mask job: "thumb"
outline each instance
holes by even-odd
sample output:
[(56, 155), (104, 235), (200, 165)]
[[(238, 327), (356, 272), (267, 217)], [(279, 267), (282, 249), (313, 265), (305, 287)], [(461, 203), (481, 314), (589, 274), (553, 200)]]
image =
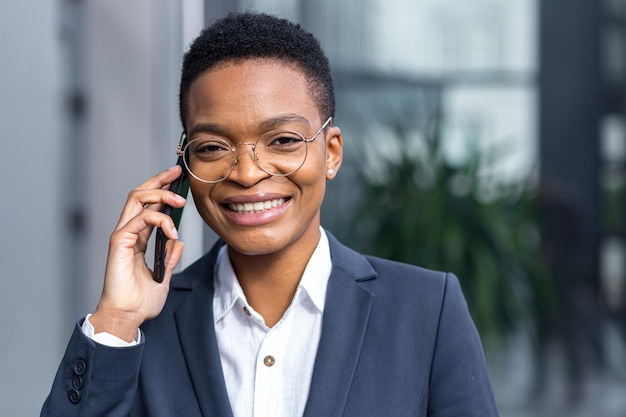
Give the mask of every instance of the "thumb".
[(173, 273), (181, 258), (184, 248), (184, 243), (179, 240), (167, 240), (165, 248), (166, 249), (165, 264), (164, 279), (163, 283), (169, 286), (169, 282)]

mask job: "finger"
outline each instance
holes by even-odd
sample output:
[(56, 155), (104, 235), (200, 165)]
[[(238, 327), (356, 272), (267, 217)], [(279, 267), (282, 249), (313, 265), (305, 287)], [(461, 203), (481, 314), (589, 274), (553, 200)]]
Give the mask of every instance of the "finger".
[(123, 209), (118, 222), (116, 226), (116, 230), (120, 228), (141, 212), (146, 209), (154, 211), (160, 211), (164, 204), (177, 208), (183, 207), (187, 202), (185, 198), (173, 192), (162, 189), (151, 189), (147, 190), (141, 189), (135, 189), (129, 193), (126, 203)]
[(129, 194), (128, 200), (123, 210), (115, 229), (118, 230), (131, 221), (135, 217), (139, 215), (144, 211), (154, 212), (155, 213), (160, 212), (164, 204), (177, 208), (183, 207), (186, 203), (186, 199), (178, 194), (169, 191), (161, 190), (135, 190)]
[(147, 238), (153, 227), (160, 227), (169, 239), (178, 239), (178, 233), (171, 217), (162, 213), (149, 210), (145, 210), (133, 218), (113, 233), (111, 237), (111, 246), (123, 249), (134, 249), (137, 245), (141, 251), (144, 251), (147, 243)]
[(165, 268), (163, 284), (169, 286), (169, 282), (173, 273), (181, 258), (184, 248), (184, 244), (179, 240), (169, 240), (166, 244)]
[(139, 232), (136, 245), (138, 250), (145, 253), (150, 237), (154, 228), (153, 226), (149, 226), (144, 229), (140, 232)]
[[(143, 207), (145, 209), (150, 209), (156, 211), (162, 211), (164, 204), (162, 203), (150, 204), (146, 203)], [(171, 183), (169, 183), (161, 187), (161, 190), (167, 191), (171, 188)]]
[(167, 186), (182, 174), (182, 168), (178, 165), (176, 165), (152, 177), (137, 187), (135, 188), (139, 190), (150, 189), (161, 189)]

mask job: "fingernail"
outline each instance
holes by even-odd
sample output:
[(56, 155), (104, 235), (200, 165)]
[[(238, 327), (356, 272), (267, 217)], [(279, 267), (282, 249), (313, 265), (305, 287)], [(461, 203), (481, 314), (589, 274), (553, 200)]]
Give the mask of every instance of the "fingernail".
[(186, 199), (182, 196), (178, 194), (175, 193), (175, 196), (176, 200), (181, 201), (186, 201)]
[(176, 169), (178, 165), (176, 165), (172, 166), (172, 167), (167, 170), (170, 171), (171, 171)]
[(177, 240), (179, 236), (178, 235), (177, 229), (174, 227), (173, 226), (171, 230), (174, 237), (174, 239), (176, 239)]

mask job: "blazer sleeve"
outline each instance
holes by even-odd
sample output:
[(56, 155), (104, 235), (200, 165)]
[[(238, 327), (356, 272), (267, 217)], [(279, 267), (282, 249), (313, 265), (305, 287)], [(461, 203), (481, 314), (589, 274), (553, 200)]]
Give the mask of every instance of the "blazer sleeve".
[(79, 416), (102, 417), (127, 417), (134, 402), (144, 342), (132, 347), (109, 347), (96, 343), (83, 334), (79, 323), (77, 323), (57, 372), (51, 391), (42, 408), (41, 417), (68, 417)]
[(499, 416), (489, 378), (481, 342), (473, 321), (470, 316), (458, 279), (449, 273), (446, 277), (444, 296), (440, 316), (431, 371), (428, 405), (428, 417), (484, 417)]

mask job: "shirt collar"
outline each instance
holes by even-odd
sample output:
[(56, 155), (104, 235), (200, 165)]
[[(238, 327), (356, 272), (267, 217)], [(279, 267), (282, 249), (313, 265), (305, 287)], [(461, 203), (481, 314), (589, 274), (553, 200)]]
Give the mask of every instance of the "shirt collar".
[(227, 250), (227, 245), (223, 245), (220, 249), (216, 260), (215, 271), (215, 277), (214, 316), (216, 322), (222, 319), (233, 307), (238, 299), (245, 300), (245, 296), (236, 278)]
[(305, 268), (304, 272), (299, 285), (308, 295), (311, 300), (320, 312), (324, 311), (327, 286), (328, 280), (330, 276), (332, 268), (332, 263), (328, 239), (324, 229), (320, 227), (320, 239), (316, 248)]
[[(320, 226), (320, 239), (315, 250), (307, 264), (298, 287), (306, 293), (314, 305), (321, 313), (324, 309), (327, 285), (332, 268), (332, 263), (328, 239), (324, 229)], [(235, 305), (239, 300), (244, 307), (248, 305), (245, 295), (237, 279), (227, 251), (227, 245), (223, 245), (217, 256), (215, 268), (215, 278), (214, 317), (216, 323), (222, 319)]]

